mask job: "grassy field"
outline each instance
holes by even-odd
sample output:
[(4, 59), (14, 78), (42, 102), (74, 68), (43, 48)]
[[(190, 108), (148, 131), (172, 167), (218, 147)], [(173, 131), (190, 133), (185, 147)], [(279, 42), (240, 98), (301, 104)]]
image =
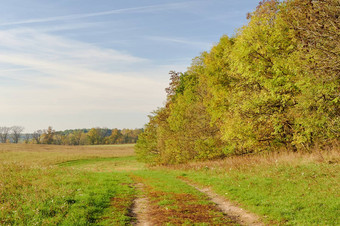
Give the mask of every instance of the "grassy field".
[[(64, 146), (30, 145), (23, 145), (1, 144), (0, 149), (0, 224), (9, 225), (15, 224), (24, 225), (52, 225), (56, 224), (67, 225), (85, 225), (90, 223), (111, 224), (124, 224), (131, 221), (128, 212), (135, 194), (135, 190), (131, 185), (133, 180), (125, 173), (121, 172), (125, 163), (133, 154), (133, 145), (117, 146), (84, 146), (80, 147)], [(110, 168), (110, 171), (104, 172), (102, 168), (83, 169), (79, 166), (89, 166), (97, 163), (106, 163), (105, 167)], [(119, 165), (120, 169), (112, 173), (115, 168), (118, 157), (125, 159)], [(112, 198), (120, 199), (120, 205), (112, 205)]]
[(223, 160), (188, 164), (171, 167), (157, 167), (149, 168), (135, 159), (133, 145), (69, 146), (0, 144), (0, 225), (129, 225), (136, 221), (132, 212), (133, 202), (136, 197), (143, 195), (150, 199), (147, 208), (151, 225), (176, 225), (181, 224), (216, 225), (235, 224), (233, 220), (222, 214), (206, 196), (184, 182), (188, 180), (202, 186), (209, 186), (217, 193), (259, 215), (265, 223), (274, 224), (303, 225), (339, 225), (340, 195), (340, 153), (338, 149), (322, 153), (317, 152), (309, 153), (286, 153), (257, 156), (236, 157)]
[(238, 203), (246, 209), (263, 216), (263, 221), (269, 223), (273, 223), (293, 225), (340, 225), (340, 151), (335, 149), (327, 152), (299, 153), (274, 153), (261, 156), (256, 155), (252, 156), (235, 157), (224, 160), (206, 162), (202, 163), (194, 163), (173, 167), (173, 170), (179, 173), (187, 179), (202, 185), (211, 187), (215, 192), (225, 197)]
[[(133, 145), (85, 146), (81, 147), (73, 146), (25, 145), (1, 144), (0, 149), (0, 225), (91, 225), (130, 225), (136, 220), (131, 212), (133, 201), (138, 195), (146, 195), (150, 200), (148, 207), (150, 213), (152, 225), (177, 224), (233, 224), (232, 220), (223, 215), (208, 198), (176, 177), (176, 173), (167, 173), (162, 170), (149, 170), (141, 163), (136, 160), (133, 149)], [(143, 190), (139, 189), (134, 185), (143, 183)]]

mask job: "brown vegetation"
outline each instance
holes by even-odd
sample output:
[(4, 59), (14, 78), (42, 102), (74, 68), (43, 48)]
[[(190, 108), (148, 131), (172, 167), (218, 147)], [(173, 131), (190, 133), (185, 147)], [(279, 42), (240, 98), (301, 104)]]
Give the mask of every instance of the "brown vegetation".
[(301, 152), (293, 152), (285, 150), (280, 150), (276, 152), (270, 152), (259, 154), (248, 155), (238, 156), (233, 156), (220, 160), (213, 160), (201, 162), (191, 162), (186, 164), (182, 164), (170, 166), (165, 167), (167, 168), (174, 169), (192, 170), (193, 169), (198, 170), (207, 169), (221, 171), (241, 170), (245, 169), (249, 169), (253, 168), (257, 166), (266, 166), (282, 164), (293, 165), (298, 165), (302, 163), (314, 163), (312, 162), (331, 164), (340, 164), (340, 146), (335, 147), (330, 149), (325, 150), (321, 150), (316, 148), (309, 152), (299, 151)]
[(32, 165), (33, 161), (37, 165), (46, 165), (55, 164), (76, 159), (80, 159), (98, 157), (111, 157), (126, 156), (130, 156), (134, 155), (133, 145), (98, 145), (94, 146), (90, 145), (86, 146), (72, 146), (50, 145), (21, 144), (20, 144), (0, 144), (0, 160), (3, 163), (20, 163), (20, 165)]
[[(134, 180), (139, 182), (144, 183), (144, 189), (147, 195), (149, 201), (148, 212), (149, 220), (152, 225), (166, 225), (164, 224), (182, 225), (188, 223), (203, 223), (213, 225), (234, 225), (235, 222), (225, 215), (221, 214), (221, 212), (214, 203), (208, 201), (207, 196), (199, 197), (197, 195), (185, 193), (176, 193), (160, 191), (151, 186), (147, 185), (146, 179), (136, 176), (132, 176)], [(164, 205), (165, 206), (158, 204), (163, 201), (165, 197), (170, 197), (171, 203), (171, 207)]]

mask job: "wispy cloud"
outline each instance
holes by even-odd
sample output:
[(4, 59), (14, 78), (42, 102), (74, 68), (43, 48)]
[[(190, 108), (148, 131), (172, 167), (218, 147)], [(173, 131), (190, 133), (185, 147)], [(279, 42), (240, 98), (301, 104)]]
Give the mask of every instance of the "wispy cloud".
[(45, 60), (49, 60), (52, 62), (58, 57), (64, 61), (73, 61), (76, 63), (85, 64), (89, 66), (94, 62), (98, 62), (99, 61), (103, 63), (122, 62), (131, 63), (144, 62), (146, 59), (135, 57), (129, 54), (111, 49), (100, 48), (94, 45), (78, 41), (67, 39), (32, 29), (13, 29), (11, 30), (6, 30), (0, 31), (0, 37), (1, 41), (0, 46), (2, 53), (8, 52), (8, 54), (15, 53), (19, 53), (22, 57), (26, 54), (33, 54)]
[(182, 38), (170, 37), (152, 36), (147, 36), (144, 38), (151, 40), (161, 42), (167, 42), (189, 46), (194, 46), (192, 47), (203, 49), (208, 49), (212, 47), (211, 43), (199, 41), (187, 39)]
[[(8, 115), (23, 111), (27, 115), (46, 114), (62, 114), (66, 115), (88, 111), (121, 112), (129, 111), (146, 113), (151, 111), (162, 102), (167, 79), (151, 79), (146, 76), (153, 69), (153, 73), (163, 73), (166, 78), (167, 70), (151, 64), (149, 60), (137, 57), (111, 49), (102, 48), (89, 44), (52, 35), (29, 29), (17, 29), (13, 30), (0, 31), (0, 63), (10, 69), (0, 70), (0, 78), (8, 78), (18, 81), (11, 85), (0, 84), (0, 115)], [(128, 68), (140, 66), (140, 71), (131, 73)]]
[[(69, 127), (108, 126), (124, 125), (139, 126), (147, 120), (146, 115), (161, 105), (165, 98), (164, 88), (168, 85), (168, 70), (185, 71), (191, 60), (184, 56), (169, 56), (172, 60), (153, 58), (153, 51), (159, 53), (158, 49), (143, 50), (144, 46), (156, 42), (163, 46), (172, 48), (171, 43), (188, 47), (190, 51), (208, 49), (210, 45), (202, 41), (175, 37), (163, 37), (161, 31), (154, 32), (156, 24), (149, 26), (150, 19), (159, 18), (165, 19), (171, 16), (168, 12), (186, 11), (199, 1), (189, 1), (169, 4), (159, 4), (146, 6), (68, 15), (62, 15), (61, 11), (51, 11), (55, 16), (40, 18), (19, 19), (11, 21), (1, 20), (0, 25), (0, 119), (8, 125), (13, 124), (19, 124), (29, 128), (29, 130), (40, 129), (50, 125), (61, 128)], [(120, 15), (129, 13), (128, 20), (114, 20), (108, 15)], [(145, 121), (133, 118), (127, 119), (128, 115), (133, 115), (139, 117), (145, 117)], [(141, 20), (136, 14), (144, 14), (146, 20)], [(145, 34), (158, 36), (145, 37)], [(114, 120), (114, 115), (119, 116)], [(148, 57), (139, 57), (143, 55)]]
[(128, 13), (144, 13), (160, 11), (167, 10), (173, 10), (185, 7), (190, 5), (190, 2), (185, 2), (183, 3), (162, 4), (137, 7), (127, 8), (121, 9), (117, 9), (106, 11), (90, 13), (76, 14), (60, 16), (51, 17), (43, 18), (37, 18), (24, 20), (14, 21), (10, 22), (0, 23), (0, 26), (17, 25), (29, 24), (40, 23), (50, 22), (57, 21), (62, 21), (80, 19), (94, 17), (110, 15)]
[(1, 68), (0, 73), (9, 72), (21, 71), (34, 70), (31, 68), (25, 67), (27, 68), (14, 68), (2, 69)]

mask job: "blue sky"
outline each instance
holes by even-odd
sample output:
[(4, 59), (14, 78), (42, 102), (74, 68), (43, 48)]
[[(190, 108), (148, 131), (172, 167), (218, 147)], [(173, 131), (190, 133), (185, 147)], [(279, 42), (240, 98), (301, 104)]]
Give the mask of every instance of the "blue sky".
[(2, 0), (0, 11), (0, 126), (20, 125), (25, 127), (27, 132), (52, 126), (57, 130), (97, 127), (120, 128), (141, 128), (147, 121), (147, 115), (158, 107), (162, 106), (165, 99), (165, 89), (168, 84), (168, 74), (169, 70), (184, 71), (190, 65), (191, 59), (208, 50), (225, 34), (230, 36), (234, 34), (236, 29), (246, 24), (246, 13), (254, 10), (258, 2), (253, 0), (201, 0), (189, 1), (163, 0), (37, 0)]

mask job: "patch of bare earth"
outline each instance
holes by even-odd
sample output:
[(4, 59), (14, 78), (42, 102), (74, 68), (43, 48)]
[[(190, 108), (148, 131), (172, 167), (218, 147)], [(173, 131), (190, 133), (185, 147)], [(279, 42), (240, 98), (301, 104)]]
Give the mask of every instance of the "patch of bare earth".
[(233, 219), (237, 222), (242, 225), (249, 225), (260, 226), (264, 225), (261, 221), (259, 217), (253, 213), (251, 213), (237, 206), (233, 203), (227, 200), (223, 197), (215, 193), (209, 188), (203, 188), (192, 182), (187, 180), (186, 178), (180, 178), (184, 181), (189, 185), (195, 188), (199, 191), (205, 194), (209, 197), (211, 201), (215, 203), (221, 211)]
[(142, 196), (136, 198), (134, 201), (131, 212), (133, 216), (136, 220), (132, 223), (132, 225), (141, 226), (146, 226), (153, 225), (149, 222), (147, 213), (148, 207), (148, 200), (146, 196), (144, 194), (144, 185), (141, 183), (139, 183), (135, 185), (137, 189), (142, 191)]
[[(141, 208), (147, 209), (147, 215), (145, 219), (148, 224), (143, 225), (153, 225), (157, 226), (170, 225), (182, 225), (186, 224), (193, 225), (199, 224), (212, 225), (235, 225), (235, 221), (219, 210), (214, 203), (210, 202), (206, 199), (196, 195), (184, 193), (177, 193), (161, 191), (154, 187), (149, 185), (145, 179), (140, 177), (134, 176), (134, 180), (137, 181), (143, 185), (143, 190), (148, 198), (147, 205)], [(142, 226), (143, 213), (139, 216), (136, 217)], [(159, 204), (166, 200), (170, 202), (167, 204)]]

